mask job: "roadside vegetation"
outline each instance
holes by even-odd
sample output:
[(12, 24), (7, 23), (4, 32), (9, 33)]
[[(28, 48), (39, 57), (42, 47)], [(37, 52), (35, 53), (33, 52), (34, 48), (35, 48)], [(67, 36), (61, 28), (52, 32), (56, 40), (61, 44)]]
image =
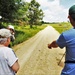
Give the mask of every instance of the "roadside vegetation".
[(59, 33), (63, 33), (62, 32), (67, 30), (73, 27), (71, 25), (69, 22), (62, 22), (60, 23), (55, 23), (49, 24), (56, 29)]
[(43, 25), (39, 26), (35, 27), (37, 26), (33, 26), (33, 28), (31, 28), (28, 26), (15, 26), (15, 38), (16, 38), (14, 42), (13, 41), (12, 46), (19, 44), (27, 40), (36, 34), (41, 30), (45, 28), (47, 25)]
[(45, 27), (49, 25), (53, 27), (60, 33), (62, 33), (62, 32), (67, 30), (71, 28), (72, 27), (70, 23), (68, 22), (66, 23), (54, 23), (48, 24), (44, 24), (40, 26), (38, 24), (37, 28), (34, 24), (33, 27), (34, 28), (30, 28), (29, 24), (28, 26), (19, 26), (15, 25), (15, 29), (16, 35), (15, 34), (16, 39), (15, 40), (12, 44), (13, 46), (23, 42), (27, 40), (33, 36), (41, 30), (45, 28)]
[[(37, 25), (33, 25), (33, 28), (30, 28), (30, 25), (23, 26), (17, 25), (10, 24), (13, 25), (15, 29), (15, 38), (16, 38), (14, 42), (11, 43), (12, 46), (19, 44), (27, 40), (36, 34), (41, 30), (45, 28), (47, 25), (46, 24), (40, 25), (35, 26)], [(7, 28), (7, 24), (8, 26), (10, 23), (9, 24), (5, 23), (3, 23), (2, 28)]]

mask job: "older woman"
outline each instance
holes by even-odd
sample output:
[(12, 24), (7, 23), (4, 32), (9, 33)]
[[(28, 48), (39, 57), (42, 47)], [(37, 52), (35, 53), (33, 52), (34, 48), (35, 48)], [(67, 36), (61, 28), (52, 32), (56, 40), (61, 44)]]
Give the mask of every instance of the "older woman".
[(15, 72), (16, 74), (19, 69), (18, 59), (12, 49), (7, 46), (10, 44), (10, 38), (11, 34), (9, 30), (7, 29), (0, 29), (0, 75), (15, 75)]

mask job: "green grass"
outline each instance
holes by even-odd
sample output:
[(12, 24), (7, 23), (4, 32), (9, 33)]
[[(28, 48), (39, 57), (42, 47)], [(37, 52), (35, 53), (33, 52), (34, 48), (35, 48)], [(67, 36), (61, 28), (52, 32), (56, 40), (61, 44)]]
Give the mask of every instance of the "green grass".
[(41, 25), (43, 26), (39, 26), (35, 27), (35, 26), (32, 28), (31, 28), (28, 26), (15, 26), (15, 30), (16, 34), (15, 32), (15, 38), (16, 38), (14, 42), (13, 41), (12, 46), (16, 45), (23, 42), (27, 40), (31, 37), (33, 36), (41, 30), (45, 28), (47, 26), (45, 25)]
[(62, 32), (67, 30), (73, 27), (71, 25), (70, 23), (58, 23), (54, 24), (49, 24), (56, 29), (59, 33), (63, 33)]

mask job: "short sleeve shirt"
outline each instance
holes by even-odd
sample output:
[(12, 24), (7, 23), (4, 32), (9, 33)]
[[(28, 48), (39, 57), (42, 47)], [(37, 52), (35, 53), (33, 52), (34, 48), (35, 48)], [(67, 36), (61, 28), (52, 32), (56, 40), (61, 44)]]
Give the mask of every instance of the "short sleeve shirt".
[(18, 59), (15, 54), (14, 52), (11, 48), (5, 47), (0, 47), (0, 75), (15, 75), (15, 73), (11, 68), (11, 67)]
[(66, 58), (65, 59), (70, 61), (74, 61), (75, 59), (75, 29), (73, 28), (69, 30), (62, 33), (59, 37), (56, 42), (60, 48), (62, 48), (66, 47)]

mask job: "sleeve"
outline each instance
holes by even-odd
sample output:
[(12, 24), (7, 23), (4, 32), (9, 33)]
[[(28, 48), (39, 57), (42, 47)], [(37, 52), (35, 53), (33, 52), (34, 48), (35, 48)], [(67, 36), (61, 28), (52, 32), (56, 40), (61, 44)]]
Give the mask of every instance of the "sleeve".
[(11, 67), (18, 59), (15, 53), (11, 48), (8, 52), (7, 57), (8, 65)]
[(56, 41), (56, 42), (60, 48), (62, 48), (66, 46), (66, 41), (63, 35), (63, 32)]

